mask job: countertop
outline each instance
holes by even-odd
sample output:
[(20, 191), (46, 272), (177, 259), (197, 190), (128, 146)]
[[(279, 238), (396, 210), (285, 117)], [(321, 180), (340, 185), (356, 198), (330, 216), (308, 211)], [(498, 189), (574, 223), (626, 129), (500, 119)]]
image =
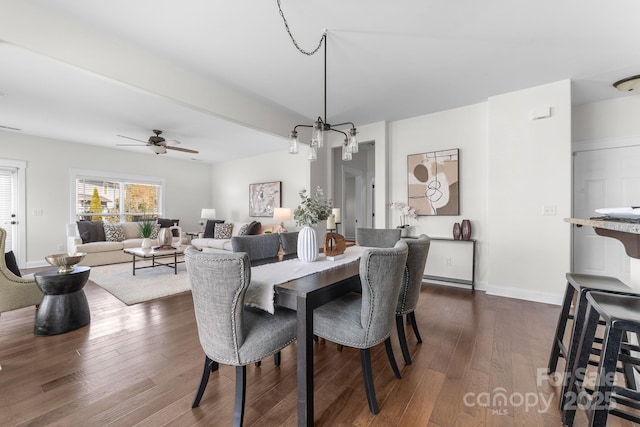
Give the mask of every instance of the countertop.
[(591, 226), (597, 228), (628, 233), (635, 234), (640, 234), (640, 220), (630, 219), (621, 219), (606, 218), (601, 218), (586, 219), (578, 218), (565, 218), (564, 221), (573, 224), (587, 226)]

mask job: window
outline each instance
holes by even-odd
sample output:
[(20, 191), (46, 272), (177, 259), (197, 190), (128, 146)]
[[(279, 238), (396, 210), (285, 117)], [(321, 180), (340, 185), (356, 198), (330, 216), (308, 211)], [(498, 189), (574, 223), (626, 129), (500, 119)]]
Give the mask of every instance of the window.
[(72, 184), (74, 196), (72, 213), (73, 221), (82, 219), (87, 220), (101, 220), (107, 222), (134, 222), (146, 218), (155, 218), (161, 216), (163, 211), (162, 204), (164, 189), (164, 179), (159, 178), (123, 175), (119, 174), (89, 171), (72, 171)]

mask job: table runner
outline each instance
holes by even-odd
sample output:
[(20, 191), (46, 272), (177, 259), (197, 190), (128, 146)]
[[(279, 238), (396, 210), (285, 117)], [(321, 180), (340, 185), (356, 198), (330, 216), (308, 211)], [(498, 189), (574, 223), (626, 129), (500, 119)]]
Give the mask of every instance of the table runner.
[(308, 263), (295, 259), (252, 267), (251, 270), (251, 281), (249, 286), (245, 295), (245, 305), (261, 309), (272, 314), (274, 313), (274, 297), (275, 293), (274, 289), (275, 285), (284, 283), (322, 271), (331, 269), (346, 264), (354, 262), (359, 260), (362, 254), (368, 247), (358, 246), (352, 246), (345, 249), (344, 257), (334, 261), (327, 260), (325, 254), (320, 254), (316, 261)]

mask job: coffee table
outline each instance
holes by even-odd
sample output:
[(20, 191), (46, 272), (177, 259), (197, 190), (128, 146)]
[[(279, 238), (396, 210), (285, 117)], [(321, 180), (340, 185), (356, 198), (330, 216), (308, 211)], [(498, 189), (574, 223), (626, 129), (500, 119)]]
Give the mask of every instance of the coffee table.
[[(133, 267), (132, 272), (135, 277), (136, 270), (147, 268), (154, 268), (158, 266), (166, 266), (174, 269), (174, 274), (177, 274), (177, 265), (180, 263), (184, 263), (184, 261), (177, 262), (177, 254), (183, 254), (186, 246), (181, 246), (178, 248), (165, 249), (155, 248), (143, 248), (139, 247), (129, 248), (125, 248), (124, 252), (133, 255)], [(136, 258), (147, 259), (152, 259), (152, 264), (150, 265), (140, 267), (136, 267)], [(173, 255), (173, 262), (158, 262), (156, 258), (166, 258)]]

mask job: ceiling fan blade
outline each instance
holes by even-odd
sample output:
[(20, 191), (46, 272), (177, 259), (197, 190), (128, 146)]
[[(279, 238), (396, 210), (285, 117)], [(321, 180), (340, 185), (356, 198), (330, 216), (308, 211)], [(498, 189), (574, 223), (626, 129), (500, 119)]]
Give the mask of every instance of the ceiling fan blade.
[(148, 144), (143, 145), (137, 144), (116, 144), (116, 146), (130, 146), (143, 147), (147, 145), (150, 145)]
[(166, 149), (174, 150), (179, 151), (190, 153), (198, 154), (199, 152), (195, 150), (184, 148), (180, 147), (166, 146)]
[(178, 140), (166, 140), (164, 141), (166, 145), (178, 145), (182, 143)]
[(119, 137), (128, 139), (140, 142), (146, 144), (148, 144), (148, 141), (145, 141), (130, 137), (122, 135), (116, 135)]

